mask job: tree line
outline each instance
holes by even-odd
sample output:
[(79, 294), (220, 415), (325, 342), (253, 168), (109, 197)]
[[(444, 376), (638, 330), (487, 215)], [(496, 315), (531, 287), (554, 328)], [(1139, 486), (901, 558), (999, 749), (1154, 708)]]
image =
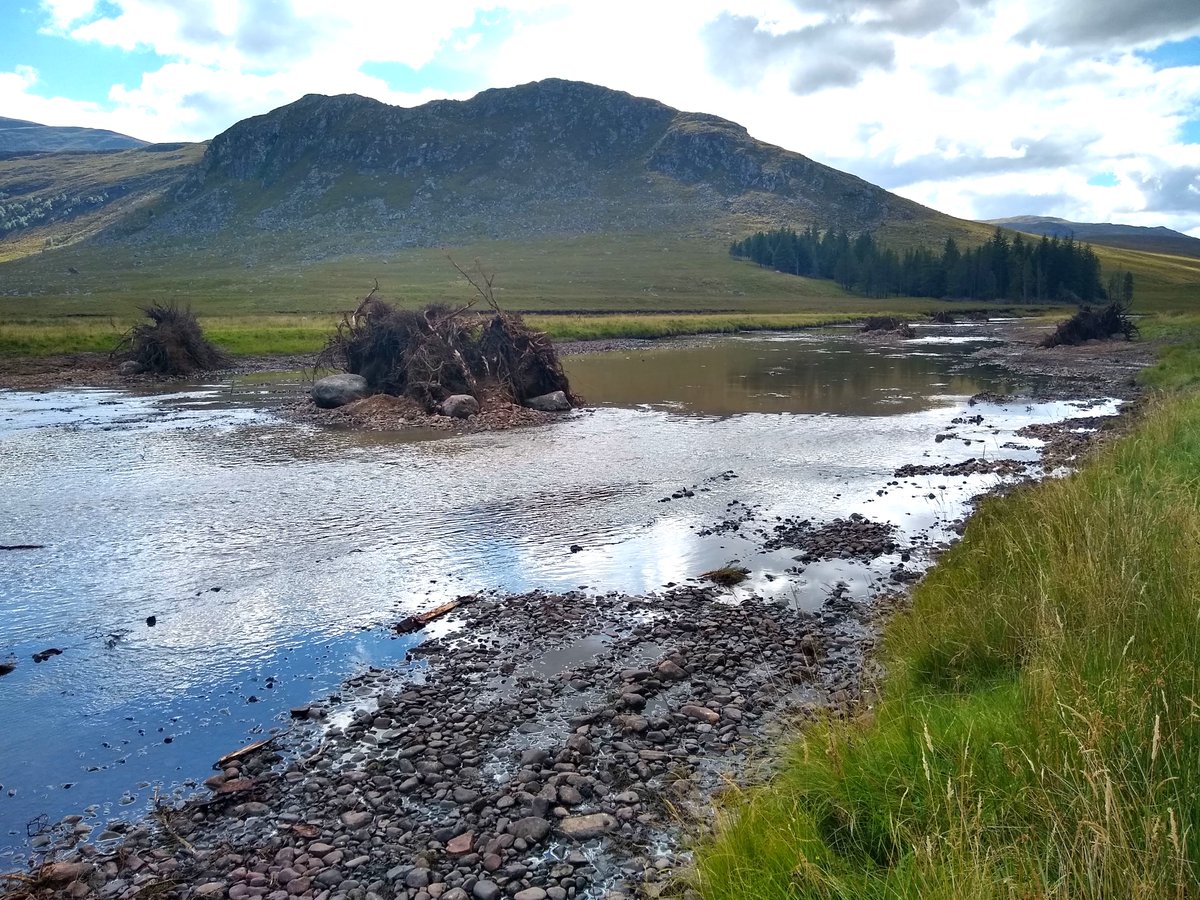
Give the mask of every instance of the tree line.
[(988, 301), (1091, 303), (1106, 300), (1132, 303), (1133, 277), (1128, 271), (1103, 280), (1100, 261), (1089, 245), (1078, 243), (1071, 238), (1043, 237), (1038, 241), (1018, 234), (1011, 237), (1000, 228), (981, 246), (964, 250), (949, 236), (940, 251), (921, 247), (900, 252), (880, 246), (869, 231), (852, 238), (844, 230), (820, 232), (814, 225), (801, 233), (787, 227), (756, 234), (731, 244), (730, 254), (788, 274), (835, 280), (842, 288), (878, 298), (896, 295)]

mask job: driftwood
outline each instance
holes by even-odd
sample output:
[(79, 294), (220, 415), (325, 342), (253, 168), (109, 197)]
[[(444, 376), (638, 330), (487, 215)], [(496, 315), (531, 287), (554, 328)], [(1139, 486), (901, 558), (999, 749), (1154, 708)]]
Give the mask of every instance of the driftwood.
[(0, 545), (0, 551), (14, 551), (33, 550), (44, 549), (46, 545), (28, 544), (18, 544), (14, 545)]
[(467, 596), (457, 598), (426, 612), (409, 616), (394, 625), (393, 630), (398, 634), (408, 634), (419, 630), (428, 624), (448, 614), (469, 601), (472, 597)]
[(1050, 348), (1061, 345), (1078, 345), (1090, 340), (1108, 340), (1118, 335), (1132, 341), (1138, 334), (1138, 328), (1129, 316), (1127, 308), (1121, 302), (1113, 301), (1098, 311), (1085, 306), (1069, 319), (1059, 324), (1054, 332), (1042, 340), (1041, 347)]
[(231, 763), (235, 762), (263, 749), (289, 732), (285, 731), (270, 737), (252, 743), (222, 756), (214, 767), (224, 769)]

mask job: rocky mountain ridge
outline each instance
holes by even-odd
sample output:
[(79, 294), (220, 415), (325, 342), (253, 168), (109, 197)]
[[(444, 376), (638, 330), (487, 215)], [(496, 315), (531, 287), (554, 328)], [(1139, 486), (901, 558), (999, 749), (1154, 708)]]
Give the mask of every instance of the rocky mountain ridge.
[[(976, 224), (954, 219), (796, 153), (753, 139), (743, 126), (715, 116), (676, 110), (660, 102), (585, 83), (554, 79), (486, 91), (464, 101), (441, 100), (406, 109), (355, 95), (309, 95), (276, 110), (238, 122), (206, 145), (191, 145), (142, 206), (108, 215), (103, 203), (82, 208), (94, 224), (83, 227), (68, 217), (45, 218), (0, 237), (0, 241), (25, 241), (24, 246), (54, 246), (69, 238), (153, 248), (186, 247), (220, 254), (258, 244), (297, 260), (347, 253), (382, 254), (410, 247), (604, 233), (661, 233), (722, 243), (764, 227), (816, 225), (857, 231), (886, 229), (905, 242), (928, 242), (986, 233)], [(134, 178), (154, 148), (100, 155), (90, 164), (96, 172), (114, 170), (113, 185), (90, 184), (88, 197), (127, 196), (118, 180)], [(31, 208), (57, 194), (57, 158), (37, 159), (41, 178), (23, 170), (21, 202)], [(0, 193), (13, 198), (12, 175), (0, 159)]]
[(715, 116), (679, 111), (658, 102), (584, 83), (551, 80), (505, 89), (487, 90), (467, 101), (436, 101), (412, 108), (395, 107), (354, 95), (306, 97), (267, 114), (240, 122), (213, 139), (198, 170), (177, 193), (178, 203), (160, 227), (213, 233), (231, 228), (345, 237), (362, 250), (364, 237), (381, 248), (481, 238), (519, 238), (536, 235), (655, 230), (726, 236), (768, 222), (864, 230), (884, 224), (934, 218), (940, 214), (792, 152), (753, 139), (742, 126)]

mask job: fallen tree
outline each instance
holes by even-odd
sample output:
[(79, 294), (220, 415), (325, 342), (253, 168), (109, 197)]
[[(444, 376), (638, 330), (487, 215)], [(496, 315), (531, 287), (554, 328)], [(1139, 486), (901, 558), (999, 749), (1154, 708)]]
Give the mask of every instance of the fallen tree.
[(160, 376), (180, 376), (224, 367), (229, 364), (229, 358), (207, 340), (198, 321), (190, 309), (170, 304), (155, 303), (142, 310), (147, 320), (136, 324), (120, 338), (111, 355), (113, 359), (129, 365), (128, 374), (148, 373)]
[[(494, 299), (491, 276), (473, 276), (456, 266), (480, 296), (457, 309), (434, 303), (417, 310), (398, 308), (380, 298), (376, 286), (352, 313), (346, 314), (318, 357), (317, 368), (336, 369), (363, 377), (371, 393), (411, 398), (431, 413), (452, 395), (471, 395), (482, 405), (499, 400), (519, 404), (560, 391), (573, 406), (578, 404), (551, 340), (543, 333), (528, 327), (520, 316), (502, 310)], [(487, 304), (487, 312), (474, 309), (480, 298)]]
[(1055, 331), (1042, 341), (1042, 346), (1048, 348), (1063, 345), (1077, 345), (1093, 339), (1108, 340), (1120, 335), (1131, 341), (1138, 333), (1137, 327), (1128, 314), (1127, 308), (1120, 301), (1113, 301), (1101, 309), (1097, 310), (1085, 306), (1069, 319), (1059, 324)]

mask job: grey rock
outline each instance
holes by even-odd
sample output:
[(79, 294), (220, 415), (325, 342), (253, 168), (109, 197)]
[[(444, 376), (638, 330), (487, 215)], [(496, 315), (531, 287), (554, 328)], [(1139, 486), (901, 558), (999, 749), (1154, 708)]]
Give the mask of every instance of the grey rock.
[(498, 900), (501, 896), (501, 890), (495, 883), (487, 880), (482, 880), (476, 883), (472, 891), (472, 897), (476, 900)]
[(571, 404), (564, 391), (555, 391), (550, 393), (531, 398), (524, 401), (524, 405), (535, 410), (550, 412), (563, 412), (571, 410)]
[(455, 418), (465, 419), (479, 413), (480, 407), (478, 400), (473, 396), (466, 394), (456, 394), (448, 397), (441, 403), (441, 411), (443, 415)]
[(125, 360), (118, 367), (118, 373), (123, 376), (133, 376), (141, 374), (145, 371), (145, 367), (139, 362), (135, 360)]
[(424, 868), (413, 868), (405, 878), (405, 883), (408, 888), (423, 888), (429, 885), (431, 879), (429, 870)]
[(508, 828), (509, 833), (528, 842), (535, 843), (543, 839), (550, 830), (550, 823), (546, 819), (534, 816), (530, 816), (511, 823)]
[(362, 376), (351, 374), (338, 374), (319, 379), (314, 383), (310, 393), (315, 406), (326, 409), (336, 408), (366, 397), (369, 393), (367, 382)]
[(677, 664), (673, 661), (668, 659), (660, 663), (657, 667), (658, 674), (663, 677), (672, 680), (681, 680), (687, 677), (687, 673)]
[(340, 818), (342, 823), (348, 828), (353, 830), (362, 828), (369, 824), (373, 820), (373, 816), (370, 812), (364, 811), (349, 811), (341, 814)]

